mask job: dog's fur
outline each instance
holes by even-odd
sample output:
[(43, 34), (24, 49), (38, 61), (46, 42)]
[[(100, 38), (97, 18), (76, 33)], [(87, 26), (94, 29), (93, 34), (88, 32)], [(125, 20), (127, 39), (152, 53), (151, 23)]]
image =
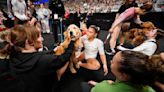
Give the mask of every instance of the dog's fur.
[(142, 34), (144, 33), (142, 33), (142, 29), (134, 28), (132, 29), (127, 32), (125, 32), (123, 37), (124, 41), (128, 42), (129, 43), (134, 46), (137, 46), (141, 44), (142, 42), (143, 44), (144, 38)]
[(59, 45), (56, 49), (54, 53), (56, 55), (60, 55), (64, 53), (66, 48), (67, 48), (69, 44), (71, 41), (72, 40), (76, 41), (75, 42), (74, 45), (74, 49), (70, 58), (69, 66), (70, 70), (72, 73), (76, 73), (76, 71), (74, 67), (73, 63), (77, 63), (78, 62), (77, 58), (80, 54), (80, 48), (82, 47), (82, 43), (80, 38), (82, 34), (81, 31), (76, 25), (72, 24), (71, 24), (64, 33), (64, 42)]
[(126, 38), (126, 41), (131, 43), (133, 45), (137, 46), (144, 42), (145, 38), (145, 35), (148, 30), (149, 32), (151, 28), (152, 30), (157, 28), (155, 26), (152, 22), (148, 21), (145, 21), (147, 22), (143, 22), (140, 26), (141, 26), (141, 29), (137, 28), (134, 28), (130, 30), (127, 32), (125, 32), (124, 37), (125, 40)]

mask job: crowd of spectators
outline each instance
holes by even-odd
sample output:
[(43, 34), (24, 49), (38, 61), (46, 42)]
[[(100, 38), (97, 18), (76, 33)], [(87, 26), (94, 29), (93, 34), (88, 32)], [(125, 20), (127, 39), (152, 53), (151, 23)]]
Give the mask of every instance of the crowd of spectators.
[[(125, 1), (126, 0), (71, 0), (67, 1), (63, 0), (66, 10), (69, 10), (71, 14), (72, 13), (75, 13), (73, 12), (79, 11), (87, 13), (89, 11), (91, 11), (93, 13), (106, 13), (113, 12), (117, 12), (120, 7)], [(164, 1), (160, 0), (153, 0), (154, 2), (154, 7), (153, 11), (163, 11), (164, 9), (162, 8), (164, 3)], [(140, 7), (140, 5), (144, 2), (149, 0), (136, 0), (136, 1)]]

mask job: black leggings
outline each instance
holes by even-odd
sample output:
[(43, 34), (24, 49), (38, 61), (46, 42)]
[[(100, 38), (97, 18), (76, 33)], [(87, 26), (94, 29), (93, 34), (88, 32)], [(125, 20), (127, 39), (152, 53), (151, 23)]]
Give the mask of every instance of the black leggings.
[[(103, 80), (104, 79), (104, 75), (103, 66), (101, 61), (99, 55), (98, 55), (97, 59), (100, 64), (100, 68), (97, 70), (91, 70), (81, 67), (80, 68), (78, 71), (79, 78), (80, 76), (83, 80), (84, 78), (84, 82), (85, 81), (93, 80), (98, 82)], [(86, 62), (85, 60), (84, 62)]]

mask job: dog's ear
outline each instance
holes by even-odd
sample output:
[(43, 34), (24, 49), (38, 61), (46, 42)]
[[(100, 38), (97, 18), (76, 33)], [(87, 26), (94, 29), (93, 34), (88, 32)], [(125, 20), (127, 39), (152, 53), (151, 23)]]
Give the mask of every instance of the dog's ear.
[(60, 44), (65, 48), (67, 48), (71, 41), (71, 39), (69, 38), (67, 38), (64, 40), (65, 41)]
[(68, 38), (68, 31), (67, 29), (64, 33), (64, 37), (67, 38)]
[(79, 27), (78, 30), (79, 37), (83, 36), (82, 35), (82, 33)]
[(135, 36), (136, 28), (132, 28), (134, 29), (131, 29), (125, 33), (125, 38), (130, 40), (131, 39), (132, 40)]
[(142, 35), (138, 35), (133, 39), (132, 44), (134, 45), (135, 44), (137, 46), (143, 43), (145, 39), (144, 38)]

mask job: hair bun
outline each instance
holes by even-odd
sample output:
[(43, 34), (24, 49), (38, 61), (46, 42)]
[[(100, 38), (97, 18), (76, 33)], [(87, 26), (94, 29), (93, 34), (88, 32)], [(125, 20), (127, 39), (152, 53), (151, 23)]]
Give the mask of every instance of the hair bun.
[(100, 31), (100, 27), (97, 27), (97, 31), (99, 32)]

